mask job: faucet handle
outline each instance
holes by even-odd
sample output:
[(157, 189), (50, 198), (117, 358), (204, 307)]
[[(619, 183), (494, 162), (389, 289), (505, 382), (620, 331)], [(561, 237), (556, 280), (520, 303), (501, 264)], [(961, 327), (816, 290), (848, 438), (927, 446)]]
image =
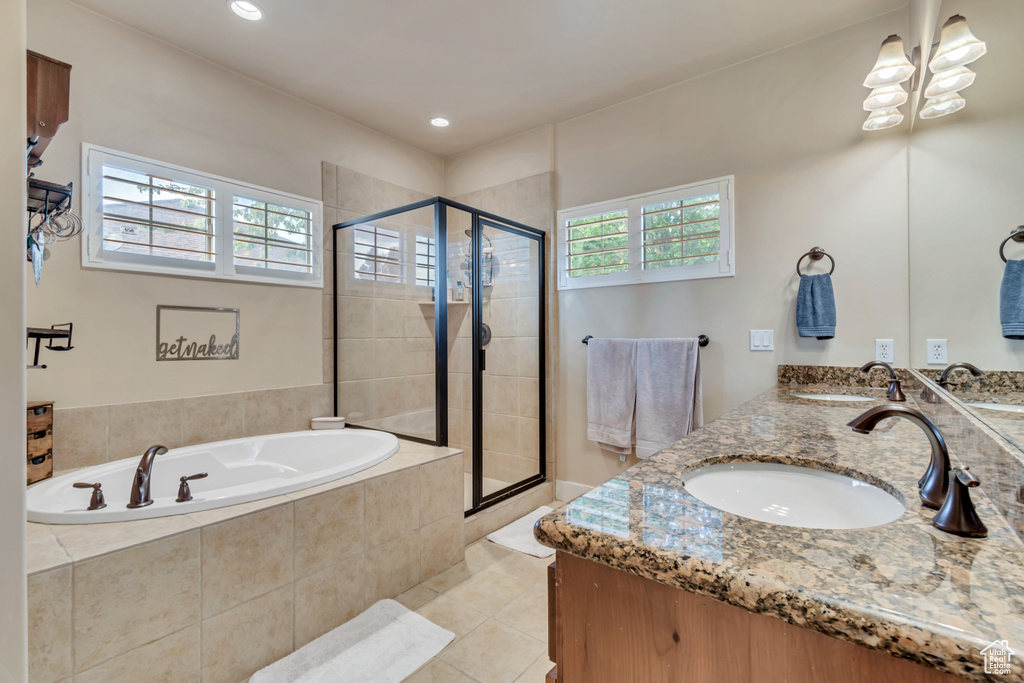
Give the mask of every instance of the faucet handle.
[(95, 510), (105, 508), (106, 505), (103, 493), (101, 489), (102, 484), (100, 482), (92, 483), (87, 483), (80, 482), (72, 484), (73, 488), (86, 489), (90, 488), (93, 489), (92, 495), (90, 500), (90, 504), (87, 510)]
[(987, 529), (978, 516), (970, 496), (969, 489), (980, 485), (980, 480), (966, 467), (952, 469), (951, 485), (945, 500), (932, 522), (935, 527), (952, 534), (970, 537), (987, 537)]
[(180, 483), (176, 502), (180, 503), (192, 500), (192, 497), (188, 481), (200, 479), (207, 477), (208, 473), (203, 472), (187, 476), (180, 477)]
[(906, 397), (902, 389), (900, 380), (895, 378), (890, 380), (890, 384), (886, 393), (886, 398), (891, 401), (896, 402), (906, 402)]

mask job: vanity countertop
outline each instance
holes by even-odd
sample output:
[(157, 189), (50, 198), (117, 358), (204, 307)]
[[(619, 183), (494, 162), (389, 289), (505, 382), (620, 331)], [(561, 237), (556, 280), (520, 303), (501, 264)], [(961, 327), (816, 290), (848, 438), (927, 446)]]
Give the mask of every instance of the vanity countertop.
[[(982, 491), (972, 490), (978, 512), (990, 531), (986, 539), (969, 539), (947, 534), (930, 525), (934, 511), (921, 506), (916, 483), (929, 462), (930, 447), (920, 428), (903, 419), (889, 421), (867, 436), (855, 433), (845, 424), (869, 408), (884, 403), (884, 389), (789, 385), (774, 387), (537, 522), (534, 534), (544, 545), (644, 577), (973, 680), (1024, 682), (1024, 546)], [(902, 492), (909, 509), (899, 520), (879, 527), (849, 530), (802, 529), (758, 522), (723, 512), (690, 496), (681, 483), (681, 473), (710, 458), (790, 462), (811, 459), (873, 475)], [(980, 651), (996, 640), (1006, 640), (1015, 652), (1010, 675), (986, 675)], [(791, 396), (794, 392), (855, 394), (878, 397), (876, 402), (828, 403)], [(909, 390), (907, 405), (916, 406)]]

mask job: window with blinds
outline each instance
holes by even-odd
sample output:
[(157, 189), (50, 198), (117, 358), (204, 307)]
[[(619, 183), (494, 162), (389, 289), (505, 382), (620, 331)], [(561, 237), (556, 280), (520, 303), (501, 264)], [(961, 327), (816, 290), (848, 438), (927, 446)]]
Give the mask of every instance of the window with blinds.
[(82, 266), (144, 273), (186, 276), (317, 287), (322, 287), (323, 245), (322, 204), (318, 201), (257, 187), (144, 158), (84, 144), (83, 149), (84, 185), (83, 216), (86, 232), (82, 244)]
[(398, 283), (404, 283), (402, 248), (403, 250), (402, 235), (396, 231), (366, 224), (353, 227), (354, 275), (356, 279)]
[(436, 259), (435, 238), (423, 235), (417, 235), (415, 239), (415, 282), (416, 286), (433, 287), (435, 283)]
[(561, 211), (558, 215), (559, 285), (561, 289), (731, 276), (735, 274), (732, 214), (732, 178), (728, 177)]
[(233, 232), (235, 264), (277, 270), (308, 273), (313, 269), (312, 250), (312, 216), (307, 210), (236, 196), (233, 199)]

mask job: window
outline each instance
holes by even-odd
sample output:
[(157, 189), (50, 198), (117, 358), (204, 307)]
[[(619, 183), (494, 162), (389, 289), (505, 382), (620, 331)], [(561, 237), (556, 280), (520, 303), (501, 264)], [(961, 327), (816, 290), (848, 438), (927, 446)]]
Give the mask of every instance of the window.
[(559, 288), (563, 289), (730, 276), (734, 275), (731, 177), (560, 211), (558, 215)]
[(83, 148), (83, 173), (86, 189), (83, 210), (87, 233), (83, 241), (82, 266), (147, 273), (317, 287), (322, 287), (322, 204), (315, 200), (289, 195), (86, 144)]
[(401, 283), (405, 281), (402, 271), (403, 262), (402, 255), (402, 238), (399, 232), (367, 224), (360, 224), (353, 227), (354, 263), (354, 275), (356, 279)]
[(422, 235), (416, 235), (415, 244), (415, 284), (418, 286), (433, 287), (435, 283), (436, 257), (435, 241), (433, 237)]

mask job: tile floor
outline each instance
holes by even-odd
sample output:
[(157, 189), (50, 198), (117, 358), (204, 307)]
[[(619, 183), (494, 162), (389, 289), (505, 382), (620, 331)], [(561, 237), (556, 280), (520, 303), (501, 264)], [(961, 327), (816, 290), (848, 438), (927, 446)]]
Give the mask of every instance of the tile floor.
[[(554, 558), (536, 558), (481, 539), (466, 547), (465, 561), (404, 593), (397, 600), (432, 621), (456, 634), (456, 639), (446, 649), (410, 678), (405, 683), (543, 683), (545, 674), (553, 667), (547, 656), (547, 567)], [(550, 506), (559, 508), (563, 503), (556, 501)]]

